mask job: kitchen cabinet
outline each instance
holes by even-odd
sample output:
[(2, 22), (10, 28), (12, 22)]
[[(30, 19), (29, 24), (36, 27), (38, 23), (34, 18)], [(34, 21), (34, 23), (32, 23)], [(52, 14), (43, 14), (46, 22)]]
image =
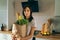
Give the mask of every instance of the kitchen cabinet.
[(60, 16), (60, 0), (55, 0), (55, 16)]
[(1, 32), (0, 30), (0, 40), (12, 40), (11, 35), (10, 33), (6, 32)]

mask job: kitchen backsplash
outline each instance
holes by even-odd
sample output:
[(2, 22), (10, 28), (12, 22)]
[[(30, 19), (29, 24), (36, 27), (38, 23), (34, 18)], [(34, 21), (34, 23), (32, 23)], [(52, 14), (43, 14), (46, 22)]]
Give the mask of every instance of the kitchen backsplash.
[(8, 20), (7, 17), (8, 19), (7, 14), (8, 16), (7, 11), (7, 0), (0, 0), (0, 28), (2, 24), (9, 25), (7, 24)]

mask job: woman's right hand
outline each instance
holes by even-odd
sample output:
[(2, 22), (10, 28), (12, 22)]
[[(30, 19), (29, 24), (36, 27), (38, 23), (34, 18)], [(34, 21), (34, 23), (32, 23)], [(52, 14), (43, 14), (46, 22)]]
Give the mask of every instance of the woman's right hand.
[(12, 34), (12, 36), (11, 34), (12, 40), (15, 40), (15, 35)]
[(17, 35), (12, 34), (12, 40), (21, 40), (21, 37), (20, 36), (16, 34)]

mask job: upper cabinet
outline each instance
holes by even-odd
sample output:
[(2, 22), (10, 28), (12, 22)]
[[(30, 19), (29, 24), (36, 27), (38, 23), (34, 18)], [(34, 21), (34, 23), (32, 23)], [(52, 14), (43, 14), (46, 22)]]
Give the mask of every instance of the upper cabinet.
[(60, 16), (60, 0), (55, 0), (55, 16)]

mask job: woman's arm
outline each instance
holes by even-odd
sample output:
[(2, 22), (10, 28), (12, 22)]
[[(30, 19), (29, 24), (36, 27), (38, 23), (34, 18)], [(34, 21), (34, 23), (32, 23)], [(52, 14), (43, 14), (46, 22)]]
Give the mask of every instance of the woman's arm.
[(35, 28), (37, 27), (32, 27), (30, 33), (27, 37), (22, 38), (23, 40), (27, 39), (25, 40), (32, 38), (32, 37), (34, 34)]

